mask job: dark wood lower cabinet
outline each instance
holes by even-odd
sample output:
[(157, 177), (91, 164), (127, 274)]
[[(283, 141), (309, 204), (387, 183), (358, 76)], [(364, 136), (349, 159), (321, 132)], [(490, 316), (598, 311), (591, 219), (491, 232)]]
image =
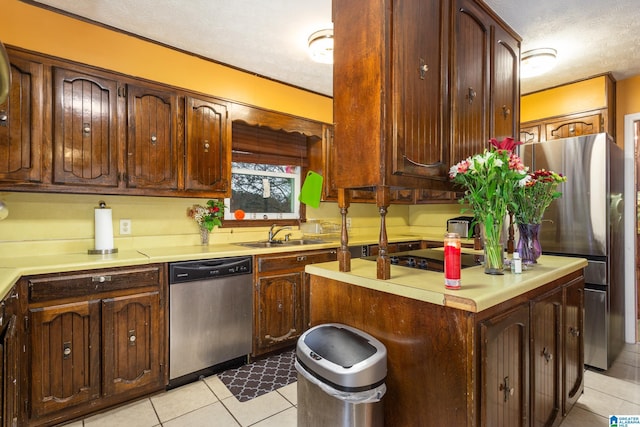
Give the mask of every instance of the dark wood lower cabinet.
[(256, 302), (257, 306), (256, 321), (256, 343), (254, 353), (256, 355), (278, 349), (284, 346), (292, 345), (302, 333), (304, 328), (303, 309), (303, 294), (304, 272), (294, 272), (258, 277), (256, 285)]
[(485, 426), (528, 426), (529, 390), (529, 311), (527, 305), (522, 305), (515, 309), (487, 320), (480, 322), (480, 356), (481, 398), (480, 425)]
[(30, 309), (29, 315), (31, 354), (31, 408), (30, 417), (36, 418), (77, 405), (85, 404), (100, 397), (101, 392), (100, 381), (100, 357), (101, 353), (100, 328), (100, 309), (99, 300), (77, 302)]
[(333, 261), (337, 260), (337, 253), (336, 249), (326, 250), (304, 251), (293, 253), (275, 254), (256, 256), (255, 261), (254, 292), (254, 335), (253, 356), (257, 356), (294, 345), (299, 337), (308, 327), (308, 303), (309, 299), (307, 275), (304, 271), (306, 265), (315, 263)]
[(0, 340), (0, 358), (3, 364), (0, 375), (0, 393), (2, 405), (1, 408), (0, 425), (4, 427), (13, 426), (18, 426), (20, 410), (20, 377), (19, 364), (21, 347), (19, 341), (17, 323), (17, 317), (14, 313), (3, 319), (4, 326)]
[(574, 280), (563, 288), (564, 296), (564, 320), (562, 332), (562, 336), (564, 340), (563, 383), (563, 417), (567, 414), (583, 393), (584, 383), (584, 282), (580, 280)]
[(156, 390), (164, 386), (162, 373), (164, 366), (162, 353), (165, 343), (161, 341), (162, 334), (158, 333), (162, 323), (159, 316), (160, 298), (160, 291), (110, 298), (102, 301), (103, 337), (104, 346), (103, 367), (104, 396), (109, 396), (131, 392), (136, 393), (143, 389)]
[(563, 298), (562, 288), (557, 288), (550, 293), (535, 300), (531, 303), (531, 335), (532, 346), (531, 350), (532, 414), (532, 426), (551, 426), (560, 421), (562, 408), (562, 376), (563, 354), (562, 350)]
[(26, 318), (29, 347), (28, 356), (29, 395), (25, 399), (27, 424), (35, 426), (57, 424), (147, 394), (164, 389), (168, 381), (166, 334), (166, 266), (159, 265), (66, 273), (27, 277), (21, 280), (21, 288), (29, 303)]
[(311, 325), (333, 322), (344, 323), (373, 335), (385, 344), (388, 356), (387, 393), (384, 398), (385, 425), (396, 427), (449, 425), (475, 427), (558, 425), (583, 391), (583, 296), (584, 280), (582, 271), (577, 271), (498, 305), (478, 313), (428, 303), (314, 275), (310, 275)]

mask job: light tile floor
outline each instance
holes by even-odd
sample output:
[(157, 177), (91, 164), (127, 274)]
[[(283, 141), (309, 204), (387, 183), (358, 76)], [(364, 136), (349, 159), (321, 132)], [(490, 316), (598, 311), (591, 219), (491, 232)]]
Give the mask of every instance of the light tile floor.
[[(239, 402), (215, 375), (203, 380), (120, 407), (67, 425), (67, 427), (114, 427), (118, 426), (137, 427), (248, 427), (297, 427), (297, 389), (295, 383), (244, 403)], [(562, 427), (608, 427), (608, 415), (640, 415), (640, 344), (628, 344), (611, 368), (604, 372), (589, 370), (585, 371), (585, 386), (584, 393), (562, 424)]]

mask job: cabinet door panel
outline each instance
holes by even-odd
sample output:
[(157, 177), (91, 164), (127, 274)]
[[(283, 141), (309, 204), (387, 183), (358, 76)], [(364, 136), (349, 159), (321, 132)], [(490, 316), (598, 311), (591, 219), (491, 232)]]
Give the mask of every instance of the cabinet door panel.
[(129, 85), (128, 90), (128, 114), (129, 126), (127, 138), (127, 186), (134, 188), (148, 188), (166, 190), (178, 189), (178, 170), (177, 125), (176, 121), (177, 109), (177, 97), (175, 93), (156, 90), (140, 86)]
[[(441, 1), (393, 1), (393, 63), (393, 88), (392, 92), (394, 153), (395, 163), (393, 173), (400, 173), (421, 176), (443, 175), (443, 169), (448, 169), (448, 154), (444, 149), (442, 137), (442, 115), (445, 83), (443, 81), (444, 72), (441, 65), (443, 45), (443, 6)], [(418, 25), (406, 25), (410, 22), (420, 23)]]
[(143, 294), (105, 299), (102, 303), (104, 348), (104, 362), (103, 366), (104, 388), (104, 395), (109, 396), (132, 389), (141, 391), (146, 387), (158, 388), (162, 381), (161, 369), (162, 361), (162, 347), (161, 340), (162, 332), (160, 328), (159, 309), (160, 305), (158, 292), (152, 292)]
[(602, 132), (602, 127), (603, 119), (601, 114), (593, 115), (559, 121), (545, 124), (546, 140), (551, 140), (597, 133)]
[(31, 337), (31, 417), (36, 417), (76, 405), (85, 404), (100, 397), (100, 314), (98, 301), (88, 301), (41, 308), (30, 309)]
[(487, 108), (489, 96), (489, 52), (490, 28), (486, 14), (474, 3), (468, 0), (457, 0), (457, 7), (455, 11), (455, 23), (453, 49), (454, 88), (452, 95), (453, 108), (452, 115), (452, 128), (453, 136), (451, 165), (476, 153), (481, 153), (487, 145), (488, 137), (488, 117)]
[(161, 268), (156, 265), (151, 266), (144, 266), (113, 269), (102, 269), (72, 273), (56, 274), (32, 277), (28, 279), (29, 289), (29, 302), (39, 302), (64, 298), (86, 297), (90, 293), (98, 293), (129, 290), (142, 287), (157, 287), (161, 281)]
[(303, 281), (301, 272), (292, 273), (258, 278), (258, 322), (257, 327), (258, 331), (258, 347), (262, 349), (271, 347), (276, 349), (279, 345), (293, 342), (302, 332), (303, 328), (302, 287)]
[(520, 142), (527, 143), (545, 141), (540, 137), (545, 135), (540, 133), (541, 125), (533, 125), (531, 126), (521, 127), (520, 132)]
[(531, 316), (532, 321), (531, 330), (532, 351), (531, 358), (532, 425), (537, 426), (553, 425), (560, 413), (561, 398), (562, 394), (561, 387), (562, 339), (561, 335), (562, 315), (562, 294), (561, 289), (557, 289), (551, 294), (533, 302)]
[(54, 123), (53, 158), (54, 182), (58, 184), (73, 185), (87, 185), (113, 187), (118, 185), (117, 174), (117, 81), (55, 67), (53, 71), (54, 103)]
[(524, 305), (501, 316), (480, 323), (481, 356), (481, 426), (528, 426), (529, 374), (529, 307)]
[(7, 325), (0, 346), (0, 360), (3, 364), (2, 375), (0, 395), (2, 396), (2, 417), (0, 421), (0, 425), (5, 426), (17, 426), (18, 420), (20, 413), (20, 402), (22, 397), (20, 393), (20, 373), (21, 347), (19, 344), (19, 340), (16, 322), (18, 318), (12, 314)]
[(230, 194), (231, 135), (227, 115), (227, 107), (221, 103), (217, 103), (188, 97), (187, 102), (187, 126), (185, 190), (201, 190), (211, 192), (218, 192), (223, 196)]
[(43, 118), (43, 65), (39, 63), (11, 55), (11, 83), (8, 99), (0, 107), (0, 181), (13, 181), (37, 183), (42, 182), (43, 176), (42, 168)]
[(494, 31), (492, 74), (491, 72), (492, 118), (493, 124), (490, 136), (501, 140), (506, 137), (512, 137), (517, 140), (517, 132), (519, 121), (519, 73), (520, 51), (519, 42), (512, 37), (502, 28), (495, 26)]
[(564, 338), (565, 342), (564, 403), (563, 415), (566, 415), (581, 395), (584, 385), (584, 337), (582, 331), (584, 331), (584, 280), (580, 279), (568, 285), (565, 289), (565, 293)]
[(262, 256), (257, 258), (257, 272), (264, 273), (281, 270), (296, 269), (303, 272), (305, 266), (309, 264), (332, 261), (337, 260), (336, 250), (321, 250), (319, 251), (306, 251), (294, 254), (284, 254)]

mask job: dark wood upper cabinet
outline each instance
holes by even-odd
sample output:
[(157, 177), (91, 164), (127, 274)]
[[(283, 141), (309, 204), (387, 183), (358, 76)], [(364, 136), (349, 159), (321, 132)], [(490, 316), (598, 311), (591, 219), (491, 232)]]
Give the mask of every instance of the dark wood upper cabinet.
[(493, 56), (491, 76), (491, 91), (492, 131), (490, 136), (501, 140), (506, 137), (512, 137), (518, 141), (518, 131), (520, 116), (520, 83), (519, 79), (520, 49), (520, 42), (502, 27), (494, 25), (493, 45)]
[[(446, 82), (440, 66), (446, 44), (444, 37), (445, 10), (441, 1), (394, 1), (393, 6), (390, 41), (391, 61), (391, 108), (390, 149), (395, 153), (391, 173), (418, 176), (441, 175), (441, 169), (448, 163), (448, 157), (443, 140), (443, 105), (446, 105)], [(419, 25), (407, 26), (408, 22), (417, 22)]]
[(185, 159), (186, 163), (185, 184), (185, 190), (204, 191), (217, 191), (223, 193), (230, 192), (230, 183), (229, 179), (231, 164), (231, 128), (228, 116), (228, 109), (226, 103), (216, 100), (206, 100), (193, 97), (187, 97), (186, 108), (186, 146)]
[(86, 186), (84, 185), (118, 187), (118, 167), (117, 163), (118, 143), (118, 131), (117, 96), (118, 84), (116, 80), (84, 73), (80, 70), (70, 70), (53, 67), (53, 78), (54, 117), (53, 122), (53, 183), (58, 184)]
[(374, 1), (334, 0), (333, 9), (335, 49), (334, 54), (335, 188), (356, 188), (381, 186), (446, 190), (451, 188), (448, 182), (448, 170), (453, 163), (485, 149), (490, 137), (515, 136), (519, 120), (519, 71), (520, 39), (502, 20), (483, 3), (472, 0), (443, 0)]
[(471, 0), (457, 0), (455, 11), (455, 28), (453, 35), (452, 74), (453, 78), (452, 97), (452, 144), (451, 148), (452, 158), (452, 164), (473, 154), (481, 152), (487, 146), (489, 122), (488, 106), (489, 102), (489, 72), (491, 27), (489, 18), (486, 13)]
[(8, 99), (0, 107), (0, 181), (29, 185), (43, 182), (42, 152), (43, 148), (43, 96), (44, 68), (42, 63), (26, 56), (11, 56), (11, 83)]
[(229, 197), (231, 192), (231, 126), (228, 112), (230, 103), (203, 95), (66, 60), (9, 47), (12, 83), (8, 100), (0, 106), (0, 189), (8, 190), (188, 197)]
[(152, 88), (139, 85), (127, 85), (128, 124), (127, 141), (127, 186), (133, 188), (148, 188), (160, 190), (178, 190), (178, 165), (177, 116), (178, 100), (175, 92)]

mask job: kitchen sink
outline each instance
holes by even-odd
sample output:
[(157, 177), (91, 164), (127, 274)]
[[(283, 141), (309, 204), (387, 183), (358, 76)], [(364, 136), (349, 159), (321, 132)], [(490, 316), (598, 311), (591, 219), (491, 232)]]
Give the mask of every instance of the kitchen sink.
[(290, 246), (299, 246), (308, 245), (328, 243), (326, 241), (314, 239), (292, 239), (290, 240), (282, 240), (266, 241), (246, 242), (239, 243), (237, 244), (246, 247), (261, 248), (279, 247)]
[(299, 245), (303, 245), (320, 244), (327, 243), (326, 241), (314, 239), (294, 239), (287, 241), (283, 241), (282, 244), (286, 246), (287, 245), (294, 246)]

